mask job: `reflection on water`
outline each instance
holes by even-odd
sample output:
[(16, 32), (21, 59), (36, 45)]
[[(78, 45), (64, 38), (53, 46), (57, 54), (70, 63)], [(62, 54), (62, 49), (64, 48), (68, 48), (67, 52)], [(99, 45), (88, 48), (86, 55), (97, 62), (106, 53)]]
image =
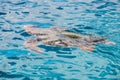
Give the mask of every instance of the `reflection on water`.
[[(62, 0), (27, 0), (1, 0), (0, 3), (0, 59), (0, 79), (3, 80), (119, 80), (120, 78), (120, 48), (119, 50), (120, 44), (120, 22), (120, 1), (118, 0)], [(75, 47), (69, 48), (64, 48), (56, 47), (41, 45), (41, 47), (45, 50), (44, 54), (40, 54), (36, 52), (32, 51), (29, 50), (24, 47), (24, 41), (33, 37), (26, 33), (23, 28), (24, 27), (22, 26), (27, 24), (31, 24), (36, 25), (40, 27), (45, 27), (58, 26), (67, 28), (71, 31), (76, 33), (87, 34), (91, 34), (103, 36), (107, 37), (108, 39), (117, 43), (117, 45), (112, 45), (98, 44), (93, 52), (88, 53), (81, 50)]]

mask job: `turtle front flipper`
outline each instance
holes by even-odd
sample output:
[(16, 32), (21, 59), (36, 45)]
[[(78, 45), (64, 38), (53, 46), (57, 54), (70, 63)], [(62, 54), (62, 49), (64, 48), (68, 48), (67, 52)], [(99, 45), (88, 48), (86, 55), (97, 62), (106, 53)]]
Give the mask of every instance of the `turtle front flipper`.
[(26, 47), (37, 52), (42, 53), (43, 51), (42, 52), (41, 48), (38, 47), (37, 43), (38, 43), (36, 39), (31, 39), (27, 41), (26, 40), (25, 45)]
[(105, 40), (104, 43), (108, 45), (116, 45), (116, 43), (108, 40)]

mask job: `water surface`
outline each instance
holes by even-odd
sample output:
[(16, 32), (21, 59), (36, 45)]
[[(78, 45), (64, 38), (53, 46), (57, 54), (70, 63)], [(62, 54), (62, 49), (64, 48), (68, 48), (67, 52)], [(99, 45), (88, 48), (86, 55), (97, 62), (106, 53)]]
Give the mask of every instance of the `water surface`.
[[(0, 0), (0, 80), (120, 80), (120, 1), (118, 0)], [(32, 38), (34, 37), (28, 34), (24, 31), (23, 26), (27, 24), (31, 24), (36, 25), (40, 27), (45, 27), (58, 26), (67, 28), (72, 31), (76, 33), (79, 33), (87, 35), (97, 35), (107, 37), (108, 39), (117, 43), (116, 45), (112, 45), (98, 44), (93, 52), (85, 52), (76, 47), (66, 48), (68, 49), (53, 47), (52, 46), (48, 47), (42, 44), (42, 49), (45, 50), (44, 54), (40, 54), (36, 52), (27, 50), (23, 43), (28, 39)]]

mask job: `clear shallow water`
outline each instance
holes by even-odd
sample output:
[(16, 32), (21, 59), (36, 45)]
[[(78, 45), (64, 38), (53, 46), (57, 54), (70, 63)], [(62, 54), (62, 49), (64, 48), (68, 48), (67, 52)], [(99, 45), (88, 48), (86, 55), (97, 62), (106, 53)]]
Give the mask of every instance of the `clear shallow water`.
[[(38, 0), (4, 0), (0, 0), (0, 80), (120, 80), (120, 1), (118, 0), (73, 0)], [(98, 44), (93, 52), (90, 53), (86, 52), (74, 47), (66, 49), (55, 47), (48, 47), (44, 45), (40, 46), (45, 50), (44, 54), (37, 54), (36, 52), (30, 51), (24, 47), (24, 41), (28, 39), (34, 37), (29, 35), (24, 31), (23, 26), (23, 25), (27, 24), (32, 24), (43, 27), (59, 26), (67, 28), (74, 32), (84, 34), (91, 34), (108, 37), (106, 38), (117, 43), (116, 45), (112, 45)]]

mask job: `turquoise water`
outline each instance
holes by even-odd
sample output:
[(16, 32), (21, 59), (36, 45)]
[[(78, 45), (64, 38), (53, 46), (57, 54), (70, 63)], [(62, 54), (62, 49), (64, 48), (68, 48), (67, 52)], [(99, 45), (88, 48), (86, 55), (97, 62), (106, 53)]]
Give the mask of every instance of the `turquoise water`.
[[(0, 80), (120, 80), (120, 0), (0, 0)], [(92, 52), (87, 52), (83, 51), (78, 48), (74, 47), (68, 48), (67, 49), (49, 46), (41, 45), (42, 49), (46, 50), (45, 51), (44, 54), (40, 54), (36, 52), (32, 51), (29, 51), (29, 50), (25, 48), (24, 43), (27, 39), (33, 38), (33, 36), (29, 35), (24, 31), (23, 26), (27, 24), (31, 24), (36, 25), (40, 27), (45, 27), (58, 26), (67, 28), (72, 31), (76, 33), (97, 35), (107, 37), (109, 41), (110, 40), (116, 42), (116, 45), (97, 44), (95, 50)]]

